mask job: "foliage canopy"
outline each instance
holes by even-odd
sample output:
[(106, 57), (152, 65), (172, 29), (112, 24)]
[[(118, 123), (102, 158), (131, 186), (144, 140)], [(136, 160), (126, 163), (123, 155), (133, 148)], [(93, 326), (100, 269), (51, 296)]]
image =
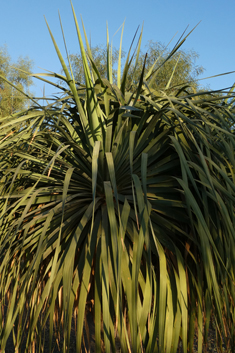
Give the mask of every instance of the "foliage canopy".
[[(130, 90), (134, 89), (138, 84), (144, 64), (146, 52), (147, 54), (147, 58), (145, 64), (145, 69), (147, 73), (152, 67), (161, 67), (154, 79), (152, 86), (153, 89), (158, 90), (165, 90), (172, 75), (171, 87), (176, 87), (178, 89), (186, 84), (190, 84), (191, 88), (198, 89), (197, 77), (204, 72), (203, 67), (196, 65), (196, 60), (198, 59), (199, 55), (192, 50), (190, 51), (178, 50), (176, 55), (172, 56), (169, 60), (166, 60), (170, 53), (169, 49), (159, 42), (149, 41), (144, 52), (140, 50), (138, 60), (135, 64), (135, 56), (129, 68), (127, 76), (126, 88)], [(100, 46), (91, 47), (91, 52), (93, 60), (102, 78), (107, 77), (107, 48)], [(69, 57), (75, 80), (83, 84), (85, 83), (84, 78), (84, 73), (82, 57), (80, 54), (71, 54)], [(112, 48), (112, 63), (114, 68), (117, 67), (119, 56), (119, 52), (116, 48)], [(117, 69), (112, 69), (112, 78), (114, 83), (117, 83)], [(121, 57), (125, 58), (125, 54), (122, 50)], [(166, 61), (164, 65), (162, 64)]]
[[(28, 57), (19, 57), (16, 63), (12, 63), (9, 55), (6, 46), (0, 48), (0, 111), (0, 116), (3, 117), (25, 108), (26, 98), (23, 92), (29, 94), (29, 88), (32, 84), (32, 79), (29, 74), (31, 72), (33, 63)], [(15, 88), (3, 79), (5, 78), (17, 87)]]

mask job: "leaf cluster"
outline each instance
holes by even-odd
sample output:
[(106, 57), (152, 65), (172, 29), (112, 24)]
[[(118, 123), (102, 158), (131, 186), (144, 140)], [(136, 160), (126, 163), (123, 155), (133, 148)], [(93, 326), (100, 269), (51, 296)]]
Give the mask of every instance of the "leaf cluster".
[[(129, 68), (127, 77), (126, 88), (131, 91), (138, 84), (144, 63), (146, 52), (147, 54), (147, 58), (145, 64), (145, 69), (147, 73), (153, 66), (155, 69), (160, 68), (155, 76), (152, 88), (156, 90), (165, 90), (173, 72), (174, 72), (171, 82), (172, 89), (176, 88), (177, 90), (187, 83), (191, 85), (191, 90), (199, 90), (199, 86), (197, 80), (198, 76), (204, 72), (204, 68), (195, 64), (199, 56), (196, 52), (192, 50), (190, 51), (178, 50), (176, 55), (175, 55), (165, 62), (171, 51), (160, 42), (149, 41), (145, 48), (144, 52), (140, 50), (137, 62), (135, 64), (136, 55), (135, 55)], [(103, 46), (90, 47), (94, 63), (99, 71), (101, 77), (107, 77), (107, 49)], [(84, 84), (84, 72), (81, 54), (71, 54), (69, 58), (74, 76), (74, 79), (78, 82)], [(119, 53), (116, 48), (112, 48), (112, 61), (113, 67), (117, 67)], [(112, 70), (113, 82), (117, 83), (117, 69)], [(126, 53), (123, 50), (120, 57), (125, 58)]]
[[(107, 30), (107, 78), (102, 77), (96, 64), (84, 30), (86, 50), (75, 13), (72, 7), (81, 53), (84, 76), (83, 84), (76, 81), (71, 62), (68, 67), (48, 26), (49, 33), (63, 69), (63, 74), (34, 75), (47, 83), (50, 77), (64, 81), (63, 85), (51, 83), (61, 89), (61, 95), (43, 105), (36, 101), (29, 109), (0, 119), (1, 128), (0, 145), (1, 156), (0, 205), (0, 294), (2, 310), (0, 314), (0, 339), (3, 351), (11, 334), (15, 347), (20, 352), (32, 350), (40, 352), (48, 347), (50, 353), (57, 341), (65, 353), (71, 349), (71, 333), (75, 330), (76, 352), (93, 349), (97, 352), (115, 352), (117, 343), (122, 352), (157, 352), (176, 353), (181, 341), (184, 353), (193, 351), (196, 335), (198, 352), (207, 347), (209, 326), (213, 323), (217, 338), (216, 346), (222, 347), (223, 340), (232, 351), (235, 347), (234, 327), (235, 219), (234, 209), (235, 193), (234, 124), (235, 116), (230, 104), (234, 97), (231, 91), (217, 97), (210, 92), (192, 93), (190, 83), (173, 91), (169, 89), (173, 78), (168, 79), (166, 90), (154, 89), (156, 69), (146, 70), (147, 56), (144, 61), (139, 81), (129, 91), (128, 72), (138, 62), (142, 32), (137, 43), (136, 53), (128, 52), (123, 70), (121, 70), (122, 49), (120, 44), (117, 65), (117, 83), (113, 82), (112, 55)], [(91, 348), (91, 326), (86, 325), (90, 314), (94, 319), (95, 343)], [(167, 56), (169, 60), (185, 41), (185, 36)], [(44, 339), (49, 329), (49, 343)]]

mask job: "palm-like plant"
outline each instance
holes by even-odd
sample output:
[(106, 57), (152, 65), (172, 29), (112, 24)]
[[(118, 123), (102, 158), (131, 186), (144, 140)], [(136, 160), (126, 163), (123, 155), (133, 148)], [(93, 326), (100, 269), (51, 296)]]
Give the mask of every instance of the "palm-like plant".
[[(46, 74), (64, 81), (68, 88), (58, 86), (64, 93), (44, 107), (38, 103), (26, 111), (1, 119), (1, 186), (0, 295), (2, 308), (1, 347), (4, 352), (9, 336), (12, 332), (15, 347), (21, 351), (33, 348), (40, 352), (45, 345), (43, 333), (49, 320), (49, 352), (54, 334), (59, 339), (59, 330), (63, 329), (63, 352), (69, 351), (72, 319), (75, 318), (77, 353), (85, 343), (83, 327), (89, 304), (94, 317), (96, 353), (101, 351), (103, 340), (105, 352), (115, 351), (116, 336), (122, 352), (176, 352), (180, 339), (185, 353), (192, 350), (196, 330), (199, 353), (207, 339), (208, 330), (212, 317), (218, 336), (218, 345), (225, 340), (228, 347), (234, 348), (234, 270), (235, 256), (234, 205), (235, 197), (234, 174), (234, 136), (231, 132), (234, 116), (225, 96), (223, 105), (209, 92), (204, 100), (202, 94), (191, 94), (187, 85), (179, 90), (168, 85), (164, 93), (150, 90), (157, 68), (145, 74), (144, 67), (137, 88), (126, 92), (125, 81), (133, 56), (129, 53), (121, 76), (121, 44), (118, 68), (117, 86), (113, 85), (110, 48), (107, 42), (108, 79), (101, 78), (93, 62), (88, 42), (85, 35), (88, 57), (85, 51), (76, 17), (73, 11), (84, 67), (86, 86), (81, 86), (75, 82), (61, 55), (51, 32), (51, 36), (65, 75)], [(137, 50), (137, 61), (141, 40), (140, 35)], [(185, 38), (172, 51), (171, 56), (183, 42)]]

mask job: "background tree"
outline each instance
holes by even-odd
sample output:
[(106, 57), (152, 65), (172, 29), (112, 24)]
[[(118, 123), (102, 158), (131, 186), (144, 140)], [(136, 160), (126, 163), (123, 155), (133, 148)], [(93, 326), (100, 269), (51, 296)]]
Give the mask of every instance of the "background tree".
[[(170, 53), (170, 50), (164, 46), (161, 42), (157, 42), (149, 41), (146, 47), (147, 56), (146, 63), (146, 73), (153, 67), (153, 74), (156, 70), (156, 75), (153, 83), (152, 88), (157, 90), (161, 90), (165, 89), (170, 79), (171, 79), (170, 87), (178, 86), (177, 88), (186, 83), (187, 83), (196, 88), (198, 88), (197, 79), (199, 75), (203, 73), (204, 69), (202, 66), (198, 66), (196, 62), (199, 57), (199, 54), (192, 50), (188, 51), (180, 50), (168, 60), (166, 60)], [(141, 52), (135, 72), (133, 72), (134, 66), (130, 69), (129, 80), (133, 77), (133, 83), (136, 84), (139, 82), (139, 79), (143, 65), (145, 56), (145, 52)]]
[[(107, 77), (107, 48), (104, 46), (100, 46), (96, 46), (91, 48), (92, 56), (94, 61), (101, 76), (102, 77)], [(84, 84), (85, 83), (84, 74), (83, 64), (82, 59), (80, 54), (71, 54), (69, 58), (70, 58), (71, 65), (75, 80), (80, 83)], [(113, 65), (117, 64), (119, 55), (119, 51), (115, 48), (113, 48), (112, 53), (112, 61)], [(113, 74), (113, 78), (114, 82), (116, 82), (117, 70), (114, 69), (112, 72)], [(126, 56), (125, 55), (124, 50), (122, 53), (122, 57)]]
[[(29, 89), (33, 82), (31, 77), (26, 73), (31, 73), (33, 64), (32, 60), (27, 57), (19, 57), (15, 63), (11, 62), (11, 58), (7, 50), (7, 46), (2, 46), (4, 47), (0, 47), (0, 75), (7, 79), (21, 90), (29, 94)], [(7, 83), (0, 77), (0, 116), (6, 116), (22, 109), (23, 109), (26, 103), (26, 99), (23, 93), (20, 92)]]
[[(196, 80), (199, 75), (203, 73), (204, 69), (203, 67), (196, 64), (196, 62), (199, 56), (196, 52), (192, 50), (188, 51), (180, 50), (168, 60), (166, 60), (170, 53), (170, 49), (167, 48), (160, 42), (149, 41), (145, 51), (140, 51), (139, 58), (135, 66), (135, 56), (129, 68), (126, 85), (132, 91), (132, 86), (136, 86), (138, 84), (141, 74), (145, 58), (145, 54), (147, 53), (146, 66), (146, 74), (154, 64), (153, 71), (157, 70), (152, 88), (156, 90), (161, 90), (165, 89), (172, 75), (170, 86), (179, 88), (181, 86), (186, 83), (198, 90), (198, 85)], [(93, 59), (102, 77), (107, 77), (107, 48), (103, 46), (96, 46), (91, 48)], [(75, 80), (80, 83), (84, 83), (84, 74), (81, 54), (70, 54), (70, 60)], [(117, 49), (113, 47), (112, 54), (112, 61), (114, 68), (118, 61), (118, 55), (119, 53)], [(113, 81), (116, 82), (117, 78), (117, 70), (113, 69)], [(125, 52), (123, 50), (122, 57), (125, 57)]]

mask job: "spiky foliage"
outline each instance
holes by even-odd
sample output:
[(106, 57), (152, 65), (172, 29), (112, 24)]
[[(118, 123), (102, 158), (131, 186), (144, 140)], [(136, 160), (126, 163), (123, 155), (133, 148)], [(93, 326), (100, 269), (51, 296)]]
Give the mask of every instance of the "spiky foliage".
[[(175, 94), (151, 90), (155, 69), (145, 74), (144, 69), (134, 93), (126, 91), (125, 82), (132, 58), (129, 51), (122, 76), (119, 63), (117, 86), (112, 83), (111, 64), (108, 60), (108, 79), (101, 78), (93, 63), (87, 40), (87, 58), (75, 14), (74, 16), (85, 72), (85, 86), (77, 86), (62, 57), (51, 32), (51, 36), (66, 76), (55, 75), (67, 84), (68, 89), (61, 87), (63, 95), (45, 106), (38, 105), (24, 112), (1, 119), (1, 181), (0, 296), (2, 309), (0, 339), (3, 352), (10, 334), (18, 351), (45, 350), (44, 331), (49, 328), (49, 353), (54, 340), (62, 330), (63, 352), (69, 351), (72, 321), (75, 317), (76, 351), (80, 352), (85, 340), (84, 323), (89, 307), (94, 317), (95, 327), (95, 352), (115, 352), (115, 337), (123, 352), (176, 352), (181, 339), (183, 352), (192, 351), (194, 337), (196, 332), (199, 353), (207, 339), (209, 325), (213, 320), (218, 336), (218, 346), (224, 338), (227, 347), (234, 349), (234, 272), (235, 256), (234, 205), (235, 197), (234, 174), (234, 135), (230, 132), (235, 118), (225, 96), (223, 105), (210, 93), (202, 100), (200, 94), (188, 94), (186, 86)], [(106, 56), (111, 57), (108, 43)], [(183, 43), (183, 38), (170, 55)], [(140, 35), (137, 58), (140, 47)], [(90, 71), (88, 59), (92, 67)]]

